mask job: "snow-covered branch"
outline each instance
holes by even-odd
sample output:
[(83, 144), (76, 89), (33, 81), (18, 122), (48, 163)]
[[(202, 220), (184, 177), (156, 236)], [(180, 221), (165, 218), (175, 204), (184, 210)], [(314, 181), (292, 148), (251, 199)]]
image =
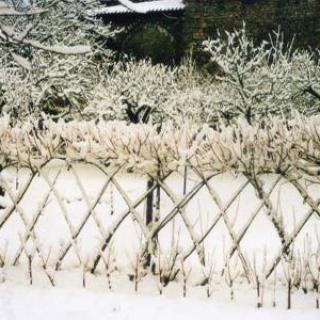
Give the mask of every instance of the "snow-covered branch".
[[(43, 111), (56, 115), (61, 113), (65, 114), (78, 113), (82, 105), (91, 99), (92, 90), (100, 80), (101, 74), (105, 74), (113, 54), (105, 45), (106, 41), (116, 33), (111, 28), (100, 21), (89, 21), (83, 18), (83, 12), (95, 4), (94, 1), (69, 1), (39, 0), (33, 3), (23, 3), (23, 8), (17, 9), (17, 3), (14, 8), (9, 1), (0, 7), (0, 12), (5, 9), (17, 11), (20, 15), (13, 15), (0, 16), (0, 80), (2, 112), (9, 112), (22, 117), (28, 114), (36, 115)], [(29, 15), (36, 12), (39, 14)]]
[(257, 46), (246, 30), (245, 23), (242, 29), (217, 35), (216, 39), (204, 41), (204, 50), (209, 53), (212, 62), (219, 68), (215, 76), (218, 86), (215, 97), (216, 103), (220, 104), (226, 116), (232, 117), (241, 114), (245, 116), (249, 122), (259, 119), (269, 114), (288, 114), (293, 110), (298, 110), (306, 114), (313, 114), (318, 112), (320, 105), (320, 101), (315, 93), (319, 92), (319, 81), (320, 69), (318, 52), (311, 52), (299, 49), (293, 50), (292, 45), (286, 45), (281, 31), (274, 32), (269, 41), (263, 41)]
[(153, 173), (161, 171), (176, 170), (186, 165), (211, 173), (229, 171), (240, 172), (252, 177), (260, 173), (281, 173), (286, 176), (289, 170), (310, 177), (318, 175), (320, 160), (319, 137), (320, 119), (318, 115), (308, 118), (301, 116), (297, 116), (291, 121), (270, 117), (262, 127), (261, 123), (249, 126), (244, 119), (236, 121), (234, 125), (227, 125), (222, 122), (216, 124), (216, 128), (189, 123), (177, 128), (175, 123), (163, 124), (161, 130), (156, 126), (149, 124), (128, 125), (124, 122), (84, 121), (76, 121), (66, 122), (62, 120), (55, 122), (49, 119), (24, 121), (13, 127), (8, 116), (1, 119), (0, 124), (0, 164), (5, 167), (11, 163), (19, 163), (28, 167), (56, 159), (101, 163), (108, 163), (115, 166), (123, 166), (131, 171), (146, 173)]

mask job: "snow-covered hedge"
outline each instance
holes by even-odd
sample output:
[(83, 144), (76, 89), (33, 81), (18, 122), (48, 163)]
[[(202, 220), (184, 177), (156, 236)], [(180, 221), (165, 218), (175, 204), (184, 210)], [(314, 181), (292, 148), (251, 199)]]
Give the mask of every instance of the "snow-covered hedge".
[(285, 172), (289, 169), (297, 170), (301, 173), (305, 172), (311, 175), (317, 175), (319, 170), (320, 148), (320, 116), (307, 117), (300, 115), (291, 120), (285, 120), (281, 118), (271, 117), (259, 124), (249, 125), (245, 119), (239, 120), (232, 125), (227, 125), (222, 122), (212, 126), (187, 123), (179, 127), (169, 123), (163, 125), (160, 131), (156, 125), (144, 124), (128, 125), (124, 122), (116, 121), (112, 122), (76, 121), (66, 122), (62, 120), (55, 122), (49, 119), (40, 121), (31, 120), (17, 123), (12, 128), (9, 115), (0, 119), (0, 158), (2, 167), (12, 164), (34, 167), (41, 165), (53, 159), (73, 160), (88, 162), (99, 162), (115, 166), (122, 166), (131, 171), (138, 171), (144, 173), (173, 170), (184, 165), (200, 168), (207, 172), (221, 172), (228, 171), (254, 173), (266, 172), (273, 173)]

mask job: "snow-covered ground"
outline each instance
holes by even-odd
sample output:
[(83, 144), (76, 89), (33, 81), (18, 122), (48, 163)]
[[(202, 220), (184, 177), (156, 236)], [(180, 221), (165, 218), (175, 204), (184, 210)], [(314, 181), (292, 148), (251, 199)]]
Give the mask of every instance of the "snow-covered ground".
[(144, 296), (123, 295), (108, 293), (101, 293), (78, 289), (76, 290), (51, 288), (47, 289), (33, 287), (11, 286), (2, 283), (0, 287), (0, 320), (41, 320), (45, 319), (49, 320), (92, 319), (98, 320), (102, 319), (123, 320), (191, 320), (198, 319), (205, 320), (209, 319), (244, 320), (274, 319), (279, 320), (318, 320), (320, 316), (320, 311), (312, 308), (301, 307), (288, 311), (283, 308), (274, 309), (270, 307), (259, 309), (252, 306), (248, 306), (235, 303), (224, 303), (213, 300), (204, 300), (185, 298), (175, 298)]

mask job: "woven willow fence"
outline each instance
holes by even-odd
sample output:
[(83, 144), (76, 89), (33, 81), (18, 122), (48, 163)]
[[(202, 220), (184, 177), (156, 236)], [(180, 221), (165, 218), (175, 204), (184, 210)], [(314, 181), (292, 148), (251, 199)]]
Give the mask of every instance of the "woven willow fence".
[[(1, 147), (0, 212), (1, 264), (17, 264), (36, 256), (51, 282), (54, 271), (72, 265), (85, 265), (94, 274), (102, 265), (108, 265), (111, 251), (116, 256), (126, 253), (130, 256), (130, 247), (135, 247), (145, 268), (160, 264), (161, 257), (167, 252), (173, 252), (171, 270), (179, 263), (189, 262), (204, 267), (209, 263), (207, 253), (223, 247), (223, 271), (227, 262), (236, 256), (245, 274), (251, 274), (252, 264), (244, 245), (248, 234), (257, 227), (256, 221), (263, 217), (265, 225), (258, 230), (266, 245), (270, 242), (278, 244), (270, 254), (264, 275), (269, 278), (282, 260), (289, 261), (295, 253), (295, 242), (302, 235), (308, 238), (311, 246), (319, 246), (316, 232), (312, 234), (308, 230), (318, 230), (320, 214), (319, 162), (320, 158), (319, 118), (299, 119), (291, 123), (275, 120), (262, 127), (247, 126), (243, 121), (228, 127), (219, 126), (215, 128), (186, 125), (180, 130), (168, 125), (159, 134), (154, 127), (145, 125), (129, 126), (122, 123), (97, 124), (91, 123), (55, 123), (45, 120), (40, 131), (37, 124), (31, 122), (11, 127), (8, 119), (2, 119), (0, 126)], [(287, 223), (291, 210), (296, 211), (291, 226)], [(289, 194), (293, 195), (294, 201), (285, 199)], [(287, 186), (287, 191), (281, 193), (282, 186)], [(250, 241), (258, 241), (257, 234)], [(213, 238), (217, 232), (221, 237)]]

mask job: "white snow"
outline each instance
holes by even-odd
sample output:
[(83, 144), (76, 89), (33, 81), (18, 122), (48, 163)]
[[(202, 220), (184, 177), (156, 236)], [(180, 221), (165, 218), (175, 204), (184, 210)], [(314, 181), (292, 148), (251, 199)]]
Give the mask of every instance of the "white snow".
[(259, 309), (233, 303), (223, 303), (212, 300), (207, 300), (159, 297), (122, 295), (107, 293), (99, 293), (81, 289), (73, 290), (66, 289), (25, 287), (2, 284), (0, 288), (0, 320), (44, 320), (69, 320), (73, 319), (116, 320), (184, 320), (192, 320), (196, 319), (207, 320), (211, 319), (224, 320), (271, 320), (318, 320), (320, 315), (319, 310), (313, 309), (300, 308), (288, 311), (283, 308), (277, 309), (267, 308)]
[(21, 56), (14, 53), (11, 53), (12, 56), (15, 61), (21, 66), (27, 70), (31, 70), (32, 66), (31, 68), (31, 63), (25, 58)]
[(132, 12), (143, 13), (162, 11), (170, 11), (183, 10), (185, 6), (182, 0), (164, 0), (148, 1), (136, 3), (126, 0), (121, 0), (119, 5), (90, 10), (86, 13), (90, 16), (105, 14), (109, 14), (128, 13)]
[(78, 55), (85, 54), (91, 52), (91, 47), (88, 45), (78, 45), (72, 46), (58, 45), (48, 46), (44, 45), (38, 41), (26, 40), (23, 42), (29, 44), (32, 46), (36, 48), (60, 54), (69, 55)]

